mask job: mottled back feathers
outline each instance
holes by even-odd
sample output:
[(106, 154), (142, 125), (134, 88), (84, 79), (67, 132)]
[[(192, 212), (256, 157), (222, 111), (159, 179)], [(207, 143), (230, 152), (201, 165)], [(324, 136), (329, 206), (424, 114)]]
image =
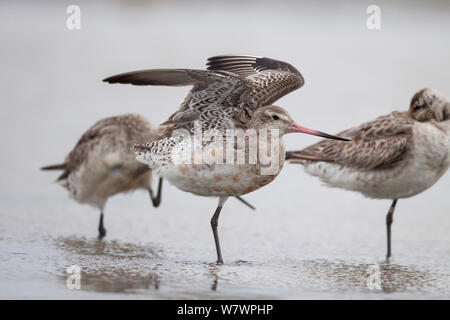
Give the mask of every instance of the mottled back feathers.
[(92, 126), (82, 135), (73, 149), (67, 156), (60, 168), (64, 170), (57, 180), (60, 181), (68, 178), (71, 173), (76, 170), (87, 160), (89, 152), (94, 148), (99, 147), (99, 141), (109, 137), (109, 143), (104, 146), (104, 148), (115, 148), (120, 144), (124, 150), (128, 149), (135, 143), (147, 141), (154, 139), (155, 133), (146, 119), (136, 114), (127, 114), (119, 116), (109, 117), (97, 122)]
[(286, 159), (292, 162), (305, 163), (312, 161), (326, 161), (361, 169), (371, 169), (382, 168), (393, 166), (404, 157), (408, 150), (412, 136), (412, 131), (414, 120), (409, 116), (407, 112), (392, 112), (391, 114), (379, 117), (373, 121), (368, 122), (356, 127), (338, 133), (338, 135), (352, 140), (347, 142), (323, 140), (300, 151), (287, 152)]

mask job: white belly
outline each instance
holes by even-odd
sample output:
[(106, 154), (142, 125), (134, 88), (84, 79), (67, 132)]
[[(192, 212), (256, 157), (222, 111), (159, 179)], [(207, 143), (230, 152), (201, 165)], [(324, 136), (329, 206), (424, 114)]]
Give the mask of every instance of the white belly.
[(70, 174), (67, 180), (63, 184), (69, 191), (72, 198), (80, 203), (85, 203), (103, 209), (106, 202), (109, 197), (119, 193), (133, 191), (137, 189), (148, 189), (151, 185), (152, 172), (143, 165), (137, 162), (132, 155), (125, 151), (120, 150), (117, 152), (103, 153), (95, 148), (89, 155), (86, 161), (75, 171)]
[[(238, 163), (234, 157), (234, 163), (226, 164), (227, 160), (215, 161), (210, 158), (208, 162), (204, 160), (205, 150), (200, 148), (192, 152), (188, 147), (187, 142), (182, 142), (173, 149), (169, 156), (165, 156), (164, 159), (157, 155), (147, 154), (136, 159), (148, 164), (161, 176), (180, 189), (184, 191), (203, 196), (217, 196), (221, 197), (242, 195), (253, 191), (273, 181), (282, 169), (285, 157), (284, 146), (282, 143), (278, 146), (276, 162), (271, 160), (269, 164), (265, 165), (258, 161), (249, 163), (248, 160), (242, 164)], [(223, 151), (212, 144), (212, 154), (215, 154), (216, 150)]]
[(305, 171), (312, 175), (317, 176), (329, 186), (339, 188), (360, 192), (366, 196), (371, 198), (388, 199), (394, 199), (411, 197), (428, 189), (445, 173), (450, 164), (449, 150), (450, 146), (450, 142), (446, 134), (430, 124), (421, 124), (414, 128), (414, 134), (413, 145), (401, 162), (391, 168), (386, 168), (367, 170), (348, 167), (333, 163), (325, 162), (315, 162), (305, 165)]
[(194, 165), (180, 164), (178, 165), (172, 165), (168, 166), (164, 173), (164, 178), (180, 189), (184, 191), (203, 196), (236, 196), (245, 194), (253, 191), (271, 182), (277, 175), (258, 175), (256, 165), (235, 165), (217, 164), (209, 166), (207, 165)]
[(312, 175), (317, 176), (329, 186), (332, 187), (361, 192), (361, 193), (370, 198), (387, 199), (397, 199), (410, 197), (422, 192), (429, 188), (439, 179), (442, 174), (435, 170), (415, 170), (413, 165), (403, 168), (397, 168), (389, 170), (374, 170), (366, 171), (342, 166), (338, 164), (323, 162), (316, 162), (306, 166), (305, 171)]

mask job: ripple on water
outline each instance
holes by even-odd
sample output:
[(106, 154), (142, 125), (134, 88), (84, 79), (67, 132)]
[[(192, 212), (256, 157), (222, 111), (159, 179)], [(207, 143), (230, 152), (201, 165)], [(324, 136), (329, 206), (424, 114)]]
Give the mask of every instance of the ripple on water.
[[(58, 255), (56, 262), (59, 278), (66, 281), (67, 277), (66, 268), (71, 265), (79, 265), (82, 269), (82, 288), (89, 291), (115, 293), (139, 293), (154, 298), (218, 298), (222, 297), (241, 298), (255, 297), (265, 292), (261, 298), (278, 297), (290, 298), (301, 293), (300, 298), (307, 298), (315, 293), (334, 296), (344, 294), (350, 297), (387, 297), (396, 297), (390, 294), (397, 293), (401, 295), (419, 293), (431, 293), (448, 292), (450, 285), (450, 276), (447, 272), (424, 266), (395, 264), (382, 261), (378, 264), (354, 263), (348, 261), (315, 259), (316, 260), (274, 259), (259, 261), (247, 261), (239, 260), (222, 265), (203, 261), (186, 260), (186, 256), (168, 254), (157, 246), (148, 243), (138, 244), (116, 241), (104, 241), (74, 237), (53, 239)], [(381, 290), (369, 290), (367, 283), (374, 266), (379, 270)], [(388, 294), (383, 296), (376, 294)]]
[(435, 271), (431, 271), (426, 268), (413, 265), (401, 265), (385, 262), (378, 264), (353, 264), (345, 262), (320, 260), (313, 260), (311, 261), (304, 261), (297, 266), (297, 275), (301, 274), (305, 282), (317, 289), (350, 290), (368, 291), (368, 280), (370, 276), (379, 271), (379, 283), (381, 288), (381, 292), (387, 293), (415, 291), (448, 289), (450, 279), (448, 274), (439, 274)]
[(147, 244), (140, 245), (136, 244), (116, 241), (100, 241), (96, 239), (91, 239), (72, 237), (55, 239), (56, 247), (60, 250), (65, 253), (60, 275), (65, 281), (67, 278), (66, 267), (69, 265), (77, 265), (81, 267), (82, 273), (82, 284), (83, 290), (102, 292), (133, 292), (139, 289), (159, 289), (159, 276), (154, 271), (152, 267), (158, 259), (160, 250)]

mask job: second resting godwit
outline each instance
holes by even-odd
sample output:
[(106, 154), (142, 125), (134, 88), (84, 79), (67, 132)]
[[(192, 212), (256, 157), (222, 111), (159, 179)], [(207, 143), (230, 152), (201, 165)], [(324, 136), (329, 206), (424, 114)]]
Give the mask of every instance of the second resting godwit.
[(397, 199), (412, 197), (430, 188), (447, 170), (450, 164), (450, 101), (441, 94), (431, 89), (426, 88), (416, 93), (411, 100), (409, 110), (405, 112), (394, 112), (353, 128), (341, 132), (338, 134), (352, 140), (346, 143), (337, 142), (333, 144), (325, 140), (299, 151), (287, 152), (287, 161), (303, 164), (307, 173), (317, 176), (329, 186), (360, 192), (367, 197), (381, 199), (393, 199), (392, 204), (386, 217), (387, 237), (387, 257), (391, 257), (391, 227)]
[(153, 204), (156, 208), (160, 204), (162, 185), (162, 179), (159, 179), (158, 191), (156, 196), (151, 188), (152, 180), (152, 171), (145, 165), (136, 161), (134, 154), (130, 150), (132, 144), (151, 140), (158, 136), (158, 128), (152, 127), (144, 117), (136, 114), (125, 114), (125, 115), (109, 117), (98, 121), (83, 134), (72, 151), (68, 154), (63, 163), (40, 168), (44, 170), (61, 170), (62, 174), (56, 180), (69, 191), (70, 196), (78, 202), (88, 204), (99, 209), (100, 215), (98, 230), (98, 238), (102, 238), (107, 234), (104, 225), (104, 207), (109, 197), (124, 192), (129, 192), (140, 189), (148, 190)]
[[(110, 83), (125, 83), (143, 85), (194, 86), (177, 111), (170, 116), (168, 120), (161, 124), (161, 136), (155, 141), (141, 145), (136, 145), (137, 159), (147, 164), (160, 175), (182, 190), (202, 196), (219, 197), (219, 203), (211, 220), (211, 224), (216, 247), (218, 263), (223, 263), (217, 229), (219, 215), (226, 200), (231, 196), (239, 196), (256, 190), (269, 183), (278, 175), (284, 164), (285, 154), (281, 137), (286, 133), (298, 132), (336, 139), (341, 138), (305, 128), (295, 123), (284, 109), (271, 105), (278, 99), (303, 85), (304, 81), (300, 72), (287, 63), (271, 59), (252, 56), (219, 56), (208, 59), (208, 70), (176, 69), (145, 70), (121, 74), (104, 80)], [(231, 163), (222, 163), (190, 162), (185, 160), (195, 159), (207, 149), (216, 155), (223, 154), (223, 138), (226, 130), (234, 130), (255, 131), (257, 139), (265, 131), (269, 131), (276, 142), (265, 146), (258, 146), (263, 150), (258, 155), (256, 162), (238, 162), (234, 157)], [(275, 170), (269, 174), (261, 174), (266, 165), (261, 158), (261, 154), (267, 154), (269, 147), (276, 165)], [(198, 132), (216, 132), (207, 139), (201, 141), (198, 148), (191, 152), (192, 142)], [(241, 151), (248, 157), (251, 147), (245, 143), (232, 143), (233, 156)]]

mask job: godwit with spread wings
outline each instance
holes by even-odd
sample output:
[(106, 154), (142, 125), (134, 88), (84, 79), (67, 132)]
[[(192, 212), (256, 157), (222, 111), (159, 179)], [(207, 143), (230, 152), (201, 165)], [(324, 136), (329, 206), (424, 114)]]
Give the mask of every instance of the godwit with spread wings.
[(151, 126), (149, 122), (142, 116), (134, 114), (125, 115), (106, 118), (97, 122), (84, 133), (74, 148), (67, 156), (62, 164), (47, 166), (40, 169), (45, 170), (63, 170), (57, 181), (69, 191), (71, 197), (80, 203), (90, 204), (100, 210), (100, 217), (98, 229), (100, 239), (106, 235), (106, 230), (103, 223), (105, 205), (108, 198), (116, 194), (141, 189), (148, 190), (153, 204), (156, 208), (160, 204), (162, 184), (162, 179), (160, 178), (156, 196), (151, 188), (152, 182), (152, 171), (145, 165), (136, 161), (134, 153), (129, 148), (135, 143), (142, 143), (153, 140), (158, 134), (158, 129)]
[(340, 132), (339, 135), (351, 139), (351, 142), (343, 143), (339, 142), (331, 143), (325, 140), (308, 147), (300, 151), (287, 152), (286, 159), (291, 162), (303, 164), (306, 172), (312, 175), (317, 176), (329, 186), (360, 192), (367, 197), (381, 199), (392, 199), (393, 201), (386, 218), (387, 234), (387, 257), (391, 257), (391, 227), (397, 199), (411, 197), (428, 189), (446, 172), (450, 164), (450, 101), (441, 94), (431, 89), (426, 88), (416, 93), (411, 100), (409, 110), (405, 112), (394, 112), (353, 128)]
[[(208, 70), (174, 69), (144, 70), (117, 75), (103, 80), (110, 83), (124, 83), (143, 85), (194, 86), (177, 111), (170, 116), (168, 120), (161, 124), (161, 133), (157, 140), (141, 145), (136, 145), (137, 159), (147, 164), (160, 175), (182, 190), (202, 196), (219, 197), (219, 203), (211, 220), (217, 255), (217, 263), (223, 263), (217, 229), (219, 215), (226, 200), (231, 196), (239, 196), (256, 190), (269, 183), (278, 175), (284, 163), (285, 153), (281, 137), (285, 134), (293, 132), (301, 132), (334, 139), (340, 138), (302, 127), (294, 122), (284, 109), (271, 105), (278, 99), (303, 85), (304, 81), (300, 72), (287, 63), (267, 58), (251, 56), (228, 56), (208, 58)], [(242, 130), (249, 135), (258, 138), (266, 132), (272, 138), (271, 143), (258, 145), (260, 151), (254, 163), (248, 160), (238, 161), (235, 156), (241, 151), (247, 160), (250, 154), (251, 144), (237, 142), (232, 135), (232, 161), (208, 163), (204, 161), (204, 151), (208, 150), (220, 158), (223, 154), (224, 138), (231, 130)], [(269, 171), (262, 173), (268, 166), (262, 160), (262, 155), (267, 155), (269, 149), (273, 160)], [(203, 136), (202, 140), (195, 147), (198, 136)], [(206, 138), (201, 134), (214, 132)], [(196, 163), (199, 158), (203, 160)]]

